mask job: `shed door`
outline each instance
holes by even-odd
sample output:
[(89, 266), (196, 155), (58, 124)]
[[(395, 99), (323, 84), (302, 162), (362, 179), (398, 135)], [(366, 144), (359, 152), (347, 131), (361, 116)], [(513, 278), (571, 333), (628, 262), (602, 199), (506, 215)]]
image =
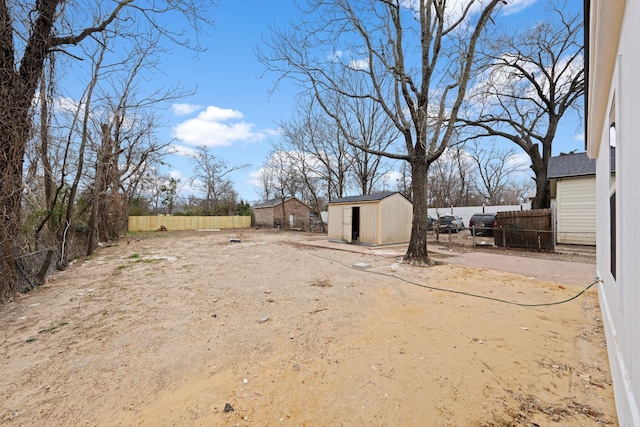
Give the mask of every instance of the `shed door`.
[(352, 242), (352, 211), (351, 207), (344, 207), (343, 210), (343, 226), (342, 239), (350, 243)]

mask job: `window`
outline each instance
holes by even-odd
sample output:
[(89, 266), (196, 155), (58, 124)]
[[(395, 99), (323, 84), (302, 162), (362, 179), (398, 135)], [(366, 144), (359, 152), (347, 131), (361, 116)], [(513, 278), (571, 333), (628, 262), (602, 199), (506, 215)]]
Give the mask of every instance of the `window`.
[(609, 143), (609, 208), (610, 240), (610, 271), (614, 281), (616, 278), (616, 268), (617, 258), (616, 254), (617, 240), (616, 217), (616, 191), (615, 168), (615, 153), (617, 141), (616, 140), (616, 126), (611, 116), (613, 116), (615, 112), (613, 107), (610, 114)]

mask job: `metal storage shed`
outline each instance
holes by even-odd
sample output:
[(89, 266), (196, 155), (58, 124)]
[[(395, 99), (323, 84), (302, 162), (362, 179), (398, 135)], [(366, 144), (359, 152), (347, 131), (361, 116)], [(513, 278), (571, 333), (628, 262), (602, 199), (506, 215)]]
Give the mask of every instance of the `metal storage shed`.
[(345, 197), (331, 201), (328, 205), (328, 240), (373, 245), (383, 245), (405, 243), (410, 240), (413, 212), (413, 204), (399, 192), (383, 192), (367, 195)]

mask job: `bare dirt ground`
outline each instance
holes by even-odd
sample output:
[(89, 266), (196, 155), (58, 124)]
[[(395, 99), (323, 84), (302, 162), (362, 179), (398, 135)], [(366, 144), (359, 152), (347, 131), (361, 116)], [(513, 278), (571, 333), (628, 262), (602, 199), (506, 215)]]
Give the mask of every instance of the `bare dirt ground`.
[[(524, 307), (447, 291), (462, 292), (527, 303), (544, 303), (568, 299), (582, 289), (574, 286), (532, 280), (526, 276), (453, 265), (419, 268), (403, 264), (393, 257), (311, 247), (300, 243), (318, 237), (302, 233), (239, 230), (133, 235), (50, 278), (47, 284), (0, 307), (0, 424), (12, 426), (228, 426), (327, 426), (350, 425), (403, 426), (586, 426), (617, 425), (608, 361), (595, 287), (566, 304)], [(368, 263), (371, 269), (351, 268), (355, 263)]]

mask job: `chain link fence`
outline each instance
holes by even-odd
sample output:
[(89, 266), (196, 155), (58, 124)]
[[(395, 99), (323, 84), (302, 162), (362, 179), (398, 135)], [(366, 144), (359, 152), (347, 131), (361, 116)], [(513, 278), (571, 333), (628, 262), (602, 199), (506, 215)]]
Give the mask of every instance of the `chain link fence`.
[(55, 259), (59, 255), (55, 249), (44, 249), (22, 255), (14, 259), (17, 277), (16, 289), (20, 292), (24, 292), (32, 289), (44, 283), (48, 275), (57, 269)]

